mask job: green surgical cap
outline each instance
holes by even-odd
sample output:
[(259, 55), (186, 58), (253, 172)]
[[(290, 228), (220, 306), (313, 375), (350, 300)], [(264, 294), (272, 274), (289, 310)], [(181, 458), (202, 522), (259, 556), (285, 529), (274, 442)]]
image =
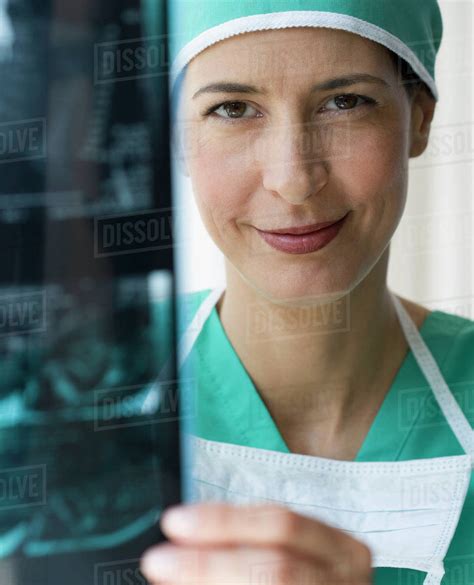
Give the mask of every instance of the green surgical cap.
[(171, 68), (171, 82), (172, 86), (191, 60), (201, 52), (212, 45), (235, 35), (248, 32), (296, 27), (319, 27), (343, 30), (357, 34), (385, 46), (411, 65), (415, 73), (427, 84), (436, 100), (439, 96), (435, 80), (436, 57), (441, 43), (443, 28), (442, 18), (437, 0), (168, 0)]

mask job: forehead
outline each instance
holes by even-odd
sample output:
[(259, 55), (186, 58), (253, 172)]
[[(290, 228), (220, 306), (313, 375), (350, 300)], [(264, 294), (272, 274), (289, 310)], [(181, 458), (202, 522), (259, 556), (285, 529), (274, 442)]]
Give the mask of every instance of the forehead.
[(231, 75), (261, 84), (263, 80), (270, 80), (306, 78), (311, 75), (326, 76), (358, 70), (382, 74), (391, 66), (388, 50), (379, 44), (355, 34), (345, 31), (332, 29), (305, 27), (299, 27), (240, 34), (215, 44), (198, 54), (189, 64), (186, 76), (190, 85), (213, 78), (225, 78)]

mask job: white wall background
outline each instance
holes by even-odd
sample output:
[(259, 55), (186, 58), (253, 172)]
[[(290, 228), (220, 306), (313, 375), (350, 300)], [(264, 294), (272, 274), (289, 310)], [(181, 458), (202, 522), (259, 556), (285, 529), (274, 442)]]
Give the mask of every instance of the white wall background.
[[(440, 98), (433, 123), (430, 145), (424, 155), (411, 161), (408, 202), (403, 219), (392, 241), (391, 256), (388, 279), (390, 288), (395, 292), (433, 309), (440, 309), (474, 319), (474, 264), (473, 163), (474, 159), (473, 54), (473, 26), (474, 0), (440, 0), (444, 21), (444, 36), (437, 65), (437, 76)], [(175, 205), (181, 210), (178, 214), (178, 240), (183, 242), (176, 255), (178, 270), (178, 289), (185, 292), (214, 287), (225, 282), (223, 257), (205, 231), (198, 213), (189, 179), (181, 175), (175, 165), (174, 171), (175, 191)]]

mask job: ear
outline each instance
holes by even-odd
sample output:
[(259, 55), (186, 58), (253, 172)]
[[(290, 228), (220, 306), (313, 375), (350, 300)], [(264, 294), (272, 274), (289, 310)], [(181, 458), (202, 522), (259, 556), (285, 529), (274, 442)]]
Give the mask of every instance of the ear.
[(431, 124), (434, 116), (436, 106), (436, 102), (432, 95), (422, 86), (412, 98), (411, 113), (411, 133), (410, 158), (415, 158), (422, 155), (426, 149), (428, 142), (431, 128)]

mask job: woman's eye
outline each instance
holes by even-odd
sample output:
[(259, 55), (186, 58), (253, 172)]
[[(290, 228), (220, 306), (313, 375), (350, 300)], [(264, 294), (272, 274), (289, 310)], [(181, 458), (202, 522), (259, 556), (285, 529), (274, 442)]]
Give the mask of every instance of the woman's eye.
[(377, 103), (371, 98), (354, 94), (344, 94), (331, 99), (328, 103), (334, 102), (336, 106), (335, 108), (331, 108), (326, 106), (322, 109), (336, 111), (352, 110), (356, 108), (359, 104), (359, 100), (362, 100), (363, 103)]
[[(256, 117), (253, 115), (247, 116), (243, 115), (250, 109), (256, 112), (255, 108), (253, 108), (244, 102), (226, 102), (217, 106), (213, 106), (211, 109), (206, 112), (206, 115), (210, 115), (212, 113), (216, 113), (220, 117), (226, 119), (234, 119), (249, 118)], [(221, 110), (221, 114), (217, 113)]]
[[(205, 117), (213, 114), (225, 121), (229, 121), (243, 119), (249, 119), (261, 117), (256, 109), (244, 102), (234, 101), (236, 102), (226, 102), (213, 106), (204, 113)], [(355, 110), (359, 106), (364, 105), (377, 104), (376, 100), (364, 96), (353, 94), (342, 94), (331, 99), (322, 109), (322, 111), (335, 111), (339, 112)], [(336, 107), (327, 107), (332, 101)]]

